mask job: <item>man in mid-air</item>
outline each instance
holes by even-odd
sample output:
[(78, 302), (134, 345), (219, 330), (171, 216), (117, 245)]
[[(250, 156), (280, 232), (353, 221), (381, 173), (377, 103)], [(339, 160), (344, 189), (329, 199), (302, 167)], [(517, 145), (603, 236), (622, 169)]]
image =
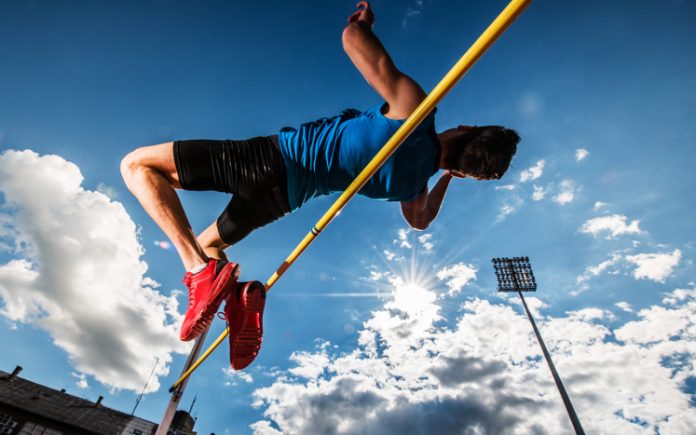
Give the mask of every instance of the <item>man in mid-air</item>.
[[(384, 101), (365, 111), (348, 109), (335, 116), (304, 124), (297, 128), (285, 127), (274, 135), (243, 140), (185, 140), (138, 148), (123, 159), (121, 169), (126, 185), (175, 246), (186, 270), (184, 280), (189, 290), (189, 304), (181, 331), (181, 340), (192, 340), (208, 328), (222, 301), (227, 300), (225, 311), (229, 326), (231, 367), (239, 370), (249, 365), (257, 355), (262, 341), (262, 317), (266, 294), (262, 286), (236, 286), (239, 270), (237, 264), (228, 261), (224, 250), (257, 229), (295, 210), (312, 197), (343, 191), (423, 100), (427, 95), (416, 82), (398, 69), (373, 31), (374, 16), (368, 2), (361, 2), (342, 33), (343, 47), (354, 65)], [(403, 215), (410, 226), (419, 230), (427, 228), (437, 215), (451, 178), (499, 179), (507, 170), (520, 138), (515, 131), (497, 126), (480, 127), (460, 126), (436, 134), (433, 110), (358, 193), (373, 198), (400, 202)], [(220, 216), (197, 237), (193, 231), (174, 189), (219, 191), (232, 193), (231, 200)], [(427, 182), (440, 169), (444, 170), (430, 191)]]

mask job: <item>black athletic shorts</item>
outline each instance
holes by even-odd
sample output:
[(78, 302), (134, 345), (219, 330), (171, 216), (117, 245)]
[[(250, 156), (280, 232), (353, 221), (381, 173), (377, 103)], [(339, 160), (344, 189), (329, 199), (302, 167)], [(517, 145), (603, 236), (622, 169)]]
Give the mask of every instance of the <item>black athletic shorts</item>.
[(278, 145), (277, 136), (268, 136), (239, 141), (225, 140), (190, 140), (174, 142), (174, 157), (179, 180), (183, 189), (202, 191), (211, 190), (232, 193), (232, 199), (217, 220), (217, 226), (223, 241), (230, 245), (235, 244), (254, 230), (276, 220), (289, 212), (287, 193), (287, 173), (284, 161)]

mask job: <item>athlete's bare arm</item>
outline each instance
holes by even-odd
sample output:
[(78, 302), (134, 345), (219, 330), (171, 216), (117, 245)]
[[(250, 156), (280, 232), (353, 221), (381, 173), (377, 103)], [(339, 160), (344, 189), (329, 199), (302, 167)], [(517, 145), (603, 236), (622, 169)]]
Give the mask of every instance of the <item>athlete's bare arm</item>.
[(357, 5), (359, 9), (349, 17), (348, 24), (343, 32), (342, 39), (344, 49), (353, 63), (366, 80), (385, 101), (389, 105), (385, 116), (395, 119), (403, 119), (408, 117), (427, 95), (420, 86), (396, 67), (388, 53), (372, 30), (374, 22), (374, 15), (368, 1), (362, 1)]
[(401, 202), (403, 216), (411, 227), (418, 230), (425, 230), (436, 217), (440, 209), (448, 186), (453, 176), (449, 171), (444, 171), (436, 184), (429, 193), (425, 188), (422, 193), (413, 200), (406, 202)]
[[(406, 119), (418, 106), (427, 95), (422, 88), (412, 79), (398, 69), (376, 35), (373, 33), (374, 15), (368, 2), (362, 1), (357, 5), (358, 10), (348, 18), (349, 23), (343, 31), (342, 40), (344, 49), (353, 63), (367, 81), (389, 105), (385, 116), (395, 119)], [(438, 214), (448, 185), (452, 176), (447, 170), (437, 182), (432, 191), (428, 192), (427, 188), (413, 201), (401, 202), (402, 212), (409, 225), (415, 229), (425, 230)]]

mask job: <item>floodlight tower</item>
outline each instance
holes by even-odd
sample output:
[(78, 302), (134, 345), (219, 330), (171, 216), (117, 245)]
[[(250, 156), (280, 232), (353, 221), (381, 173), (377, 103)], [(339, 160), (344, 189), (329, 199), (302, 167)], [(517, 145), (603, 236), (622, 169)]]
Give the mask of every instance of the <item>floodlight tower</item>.
[(498, 283), (498, 291), (503, 292), (517, 292), (521, 298), (524, 308), (529, 319), (563, 401), (568, 414), (577, 435), (584, 435), (585, 433), (578, 418), (568, 395), (553, 363), (550, 355), (545, 345), (531, 313), (522, 294), (523, 291), (536, 291), (537, 286), (528, 257), (515, 257), (513, 258), (494, 258), (492, 261)]

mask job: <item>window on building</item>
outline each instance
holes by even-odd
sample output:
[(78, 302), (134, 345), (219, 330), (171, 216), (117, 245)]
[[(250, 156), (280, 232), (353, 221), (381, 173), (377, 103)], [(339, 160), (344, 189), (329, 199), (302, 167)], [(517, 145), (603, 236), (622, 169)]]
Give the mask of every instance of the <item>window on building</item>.
[(17, 435), (63, 435), (63, 433), (59, 431), (49, 428), (43, 426), (32, 422), (26, 422)]
[(137, 429), (134, 429), (133, 431), (133, 435), (142, 435), (142, 431)]
[(14, 430), (19, 423), (13, 419), (10, 415), (0, 412), (0, 435), (13, 434)]

